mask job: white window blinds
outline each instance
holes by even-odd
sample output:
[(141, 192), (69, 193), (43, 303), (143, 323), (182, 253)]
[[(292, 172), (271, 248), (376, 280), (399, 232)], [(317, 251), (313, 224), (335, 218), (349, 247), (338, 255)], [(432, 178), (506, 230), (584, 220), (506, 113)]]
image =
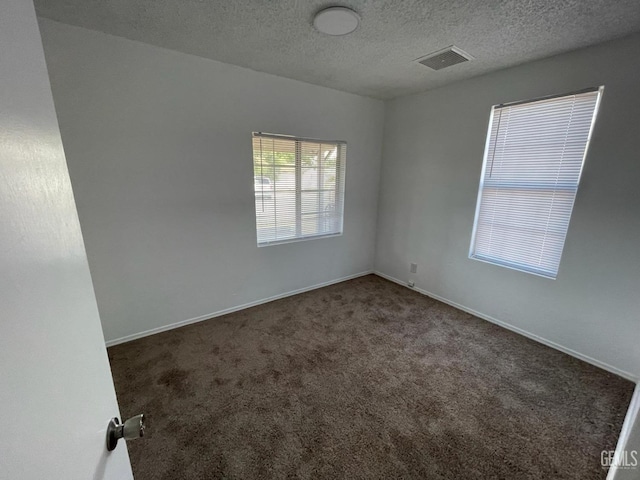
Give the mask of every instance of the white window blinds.
[(317, 237), (341, 234), (343, 226), (344, 187), (346, 155), (346, 142), (312, 140), (272, 134), (253, 133), (254, 184), (257, 234), (257, 241), (259, 246)]
[(581, 173), (602, 88), (579, 93), (534, 101), (494, 106), (492, 111), (481, 178), (470, 256), (476, 259), (552, 278), (556, 278)]

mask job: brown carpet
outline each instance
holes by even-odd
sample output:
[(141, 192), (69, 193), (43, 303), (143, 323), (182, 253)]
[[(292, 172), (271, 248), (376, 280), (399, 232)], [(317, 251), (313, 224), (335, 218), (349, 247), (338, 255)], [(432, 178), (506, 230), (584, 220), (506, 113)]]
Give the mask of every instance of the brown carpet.
[(606, 473), (600, 466), (600, 451), (613, 449), (633, 390), (633, 383), (395, 284), (370, 275), (108, 349), (122, 413), (128, 416), (143, 412), (148, 416), (147, 437), (128, 444), (136, 480), (308, 478), (549, 479), (605, 479)]

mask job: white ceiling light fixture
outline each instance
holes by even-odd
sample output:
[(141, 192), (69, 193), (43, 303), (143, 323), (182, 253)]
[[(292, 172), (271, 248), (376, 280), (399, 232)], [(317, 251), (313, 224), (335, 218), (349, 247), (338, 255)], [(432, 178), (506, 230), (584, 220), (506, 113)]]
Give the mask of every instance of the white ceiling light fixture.
[(313, 22), (315, 28), (319, 31), (328, 35), (337, 36), (346, 35), (356, 30), (360, 21), (359, 15), (354, 11), (345, 7), (329, 7), (317, 13)]

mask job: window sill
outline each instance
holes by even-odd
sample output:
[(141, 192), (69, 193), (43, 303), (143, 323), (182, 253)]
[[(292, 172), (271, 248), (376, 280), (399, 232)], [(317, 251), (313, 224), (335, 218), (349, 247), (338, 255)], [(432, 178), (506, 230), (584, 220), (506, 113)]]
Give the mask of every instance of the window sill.
[(343, 232), (338, 233), (319, 235), (312, 235), (301, 237), (295, 237), (295, 238), (279, 240), (267, 242), (262, 242), (257, 244), (258, 248), (292, 243), (303, 242), (311, 240), (327, 238), (338, 237), (342, 236)]
[(557, 274), (552, 274), (539, 271), (522, 266), (520, 266), (485, 257), (476, 256), (472, 254), (467, 258), (474, 260), (493, 265), (506, 268), (513, 270), (530, 274), (544, 278), (552, 280), (556, 280)]

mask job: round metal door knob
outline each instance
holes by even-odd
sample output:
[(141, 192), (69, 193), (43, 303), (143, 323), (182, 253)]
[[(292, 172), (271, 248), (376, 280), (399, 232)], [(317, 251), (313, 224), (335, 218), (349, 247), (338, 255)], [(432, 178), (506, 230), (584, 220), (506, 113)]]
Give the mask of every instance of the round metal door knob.
[(108, 425), (106, 442), (108, 451), (113, 451), (116, 447), (119, 439), (132, 440), (143, 437), (145, 428), (145, 418), (143, 413), (130, 418), (123, 423), (116, 417), (112, 418)]

